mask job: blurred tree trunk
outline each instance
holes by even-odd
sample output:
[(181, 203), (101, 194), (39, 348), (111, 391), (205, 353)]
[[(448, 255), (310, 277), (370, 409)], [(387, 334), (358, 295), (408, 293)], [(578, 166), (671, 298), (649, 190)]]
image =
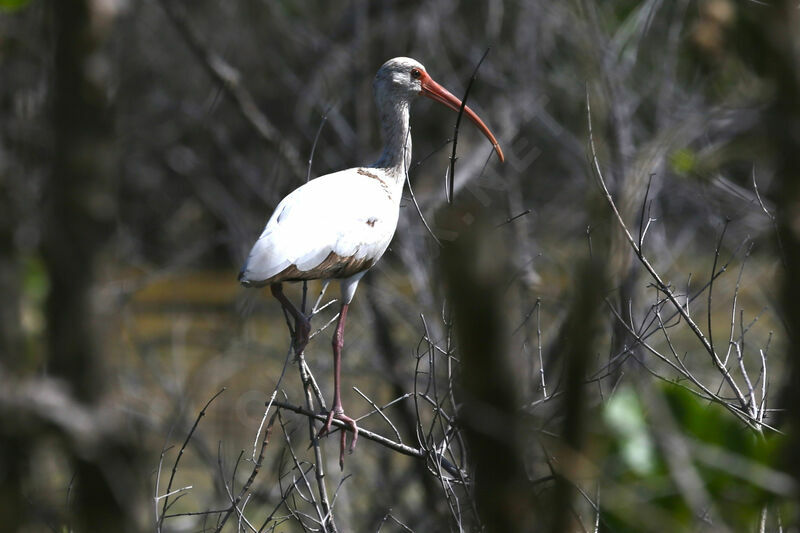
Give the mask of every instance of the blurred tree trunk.
[(542, 522), (537, 516), (539, 507), (523, 461), (524, 422), (519, 409), (521, 396), (515, 388), (515, 374), (525, 370), (513, 367), (508, 347), (508, 305), (504, 297), (504, 289), (511, 276), (508, 255), (486, 219), (481, 205), (475, 203), (446, 208), (439, 226), (455, 232), (459, 238), (446, 244), (440, 259), (449, 306), (452, 310), (457, 341), (457, 349), (462, 363), (461, 406), (458, 416), (464, 427), (474, 469), (475, 499), (483, 524), (488, 532), (517, 532), (534, 531)]
[(586, 462), (582, 459), (587, 437), (587, 412), (590, 402), (586, 384), (586, 376), (595, 348), (602, 336), (600, 312), (604, 288), (608, 286), (606, 271), (607, 265), (590, 257), (587, 261), (579, 262), (574, 277), (573, 287), (569, 300), (569, 311), (554, 348), (564, 365), (563, 385), (564, 395), (562, 411), (564, 415), (561, 431), (561, 441), (555, 445), (552, 463), (557, 466), (555, 487), (552, 497), (552, 504), (549, 508), (553, 533), (580, 531), (581, 525), (576, 518), (573, 502), (578, 492), (576, 488), (590, 476), (585, 471)]
[[(50, 280), (50, 291), (46, 305), (48, 344), (48, 371), (67, 382), (73, 395), (86, 403), (94, 403), (100, 396), (103, 386), (102, 359), (96, 347), (95, 322), (98, 317), (93, 309), (91, 292), (98, 252), (110, 234), (114, 211), (111, 188), (115, 169), (112, 110), (107, 100), (107, 89), (104, 78), (108, 66), (100, 47), (106, 13), (92, 12), (93, 3), (88, 0), (56, 0), (52, 3), (55, 43), (53, 101), (54, 165), (46, 190), (41, 251)], [(94, 454), (82, 448), (80, 443), (64, 438), (63, 447), (75, 473), (76, 490), (69, 510), (79, 531), (126, 530), (124, 518), (133, 508), (133, 500), (124, 503), (114, 496), (120, 494), (111, 488), (122, 479), (110, 480), (109, 471), (119, 477), (121, 465), (128, 466), (129, 456), (112, 442), (105, 442)]]
[(96, 254), (110, 234), (114, 210), (111, 188), (115, 167), (113, 143), (113, 117), (102, 78), (108, 66), (99, 49), (101, 14), (91, 14), (89, 0), (58, 0), (53, 2), (55, 42), (53, 101), (54, 165), (46, 190), (41, 251), (50, 280), (50, 289), (46, 306), (48, 341), (48, 372), (65, 379), (80, 398), (87, 400), (98, 397), (102, 387), (99, 357), (95, 350), (91, 293)]

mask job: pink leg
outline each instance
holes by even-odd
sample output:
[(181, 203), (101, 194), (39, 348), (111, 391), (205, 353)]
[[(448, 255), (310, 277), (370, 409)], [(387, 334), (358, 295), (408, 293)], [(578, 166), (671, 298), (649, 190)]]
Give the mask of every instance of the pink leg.
[(310, 320), (302, 314), (283, 293), (281, 283), (276, 283), (269, 286), (274, 297), (279, 300), (282, 306), (295, 320), (295, 337), (293, 342), (296, 356), (299, 356), (304, 350), (309, 340), (310, 328)]
[[(328, 414), (326, 422), (318, 434), (318, 437), (329, 433), (332, 426), (332, 422), (334, 418), (345, 422), (349, 428), (353, 433), (353, 438), (348, 453), (352, 453), (356, 445), (358, 437), (358, 429), (355, 420), (345, 415), (342, 407), (340, 385), (341, 356), (343, 345), (343, 335), (348, 308), (348, 304), (343, 304), (341, 310), (332, 342), (334, 361), (334, 398), (333, 405)], [(346, 444), (346, 432), (342, 427), (340, 439), (340, 468), (343, 468), (344, 455), (344, 451)]]

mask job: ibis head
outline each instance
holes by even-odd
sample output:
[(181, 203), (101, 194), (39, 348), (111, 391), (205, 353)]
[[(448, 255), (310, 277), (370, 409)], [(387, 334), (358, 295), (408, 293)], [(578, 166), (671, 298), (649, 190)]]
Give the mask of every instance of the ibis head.
[[(461, 100), (431, 78), (422, 64), (413, 59), (405, 57), (398, 57), (386, 61), (377, 72), (373, 85), (376, 101), (380, 109), (390, 106), (407, 106), (416, 96), (421, 95), (425, 96), (444, 105), (457, 112), (461, 110), (462, 104)], [(463, 112), (481, 131), (491, 142), (501, 162), (504, 160), (504, 155), (495, 137), (487, 126), (471, 108), (464, 106)]]

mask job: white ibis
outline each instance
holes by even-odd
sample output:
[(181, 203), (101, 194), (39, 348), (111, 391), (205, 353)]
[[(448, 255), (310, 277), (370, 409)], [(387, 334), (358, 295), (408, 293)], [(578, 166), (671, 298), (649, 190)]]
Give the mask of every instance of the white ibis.
[[(409, 104), (419, 95), (424, 95), (456, 111), (461, 108), (461, 101), (431, 78), (421, 63), (409, 58), (399, 57), (385, 62), (378, 71), (373, 83), (374, 95), (380, 116), (384, 145), (380, 158), (370, 166), (352, 168), (319, 177), (294, 190), (280, 202), (251, 251), (239, 275), (239, 280), (245, 287), (261, 287), (269, 285), (272, 293), (295, 321), (294, 351), (299, 355), (308, 343), (310, 322), (282, 292), (282, 282), (318, 279), (339, 279), (341, 287), (341, 308), (332, 342), (334, 361), (334, 400), (326, 422), (317, 436), (329, 433), (334, 418), (343, 421), (352, 431), (351, 454), (357, 442), (358, 428), (354, 419), (345, 415), (340, 395), (340, 371), (344, 329), (348, 308), (360, 280), (385, 252), (395, 232), (403, 186), (411, 158), (411, 144), (409, 120)], [(470, 108), (465, 106), (464, 112), (490, 140), (501, 162), (505, 157), (490, 130)], [(340, 441), (340, 467), (343, 463), (346, 434), (342, 430)]]

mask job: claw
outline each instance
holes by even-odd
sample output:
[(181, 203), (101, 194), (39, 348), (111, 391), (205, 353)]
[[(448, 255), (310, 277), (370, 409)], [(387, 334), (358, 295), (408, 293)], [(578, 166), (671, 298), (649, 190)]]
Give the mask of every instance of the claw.
[[(355, 419), (345, 415), (343, 411), (334, 409), (328, 412), (327, 418), (325, 423), (318, 433), (317, 438), (330, 434), (332, 423), (334, 418), (345, 423), (349, 429), (353, 432), (353, 437), (348, 450), (348, 454), (352, 454), (355, 448), (358, 438), (358, 428)], [(344, 458), (344, 452), (346, 445), (346, 432), (344, 428), (340, 428), (341, 433), (340, 438), (340, 450), (339, 461), (340, 469), (343, 470)]]

